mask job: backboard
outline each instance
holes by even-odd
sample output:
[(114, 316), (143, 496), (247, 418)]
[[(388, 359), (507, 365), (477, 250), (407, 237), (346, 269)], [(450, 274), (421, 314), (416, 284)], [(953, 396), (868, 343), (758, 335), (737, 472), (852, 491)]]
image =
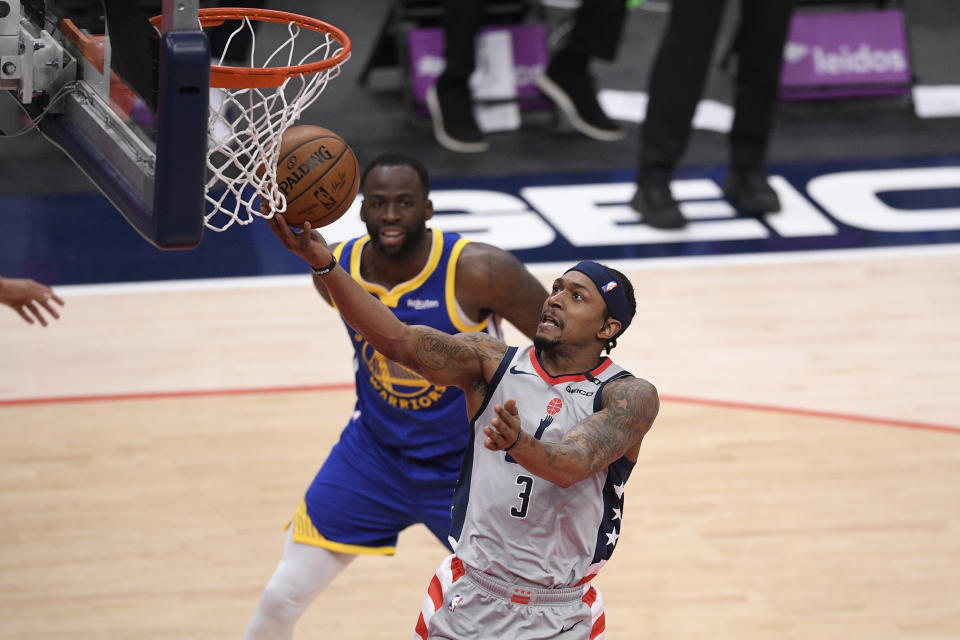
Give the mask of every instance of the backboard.
[(144, 238), (161, 249), (192, 248), (199, 244), (203, 230), (210, 64), (210, 51), (206, 33), (198, 25), (198, 0), (163, 0), (160, 33), (149, 22), (143, 3), (132, 0), (104, 0), (87, 13), (102, 17), (103, 33), (78, 19), (66, 0), (0, 0), (0, 87), (22, 103), (45, 137), (70, 157)]

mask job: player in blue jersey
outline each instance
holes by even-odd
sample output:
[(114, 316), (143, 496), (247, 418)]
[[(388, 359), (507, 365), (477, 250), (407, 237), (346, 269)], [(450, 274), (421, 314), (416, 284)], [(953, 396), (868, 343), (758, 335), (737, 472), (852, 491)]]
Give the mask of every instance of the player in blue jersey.
[(455, 495), (451, 537), (455, 553), (445, 560), (429, 586), (413, 638), (459, 640), (482, 638), (596, 640), (606, 637), (603, 599), (590, 581), (611, 556), (619, 537), (626, 482), (639, 456), (640, 445), (660, 410), (657, 391), (649, 382), (633, 376), (602, 355), (629, 326), (637, 308), (632, 286), (623, 274), (591, 261), (582, 261), (557, 278), (541, 310), (533, 348), (517, 349), (479, 332), (450, 335), (425, 326), (407, 326), (369, 296), (339, 265), (321, 237), (305, 225), (303, 233), (295, 234), (280, 215), (270, 223), (287, 248), (315, 267), (344, 319), (386, 357), (411, 369), (436, 384), (463, 388), (472, 432)]
[[(448, 549), (452, 497), (470, 435), (463, 392), (454, 386), (432, 384), (410, 369), (385, 358), (347, 323), (346, 329), (355, 351), (357, 402), (353, 415), (305, 494), (291, 522), (283, 555), (243, 636), (246, 640), (291, 638), (295, 624), (310, 603), (357, 554), (394, 554), (398, 533), (412, 524), (424, 523)], [(532, 339), (547, 291), (513, 255), (499, 248), (426, 227), (433, 214), (428, 173), (419, 162), (397, 153), (374, 158), (361, 177), (362, 202), (361, 215), (369, 234), (332, 247), (332, 254), (362, 290), (377, 297), (403, 323), (429, 326), (444, 334), (485, 331), (498, 334), (500, 316)], [(314, 284), (321, 295), (329, 302), (322, 269), (314, 271)]]

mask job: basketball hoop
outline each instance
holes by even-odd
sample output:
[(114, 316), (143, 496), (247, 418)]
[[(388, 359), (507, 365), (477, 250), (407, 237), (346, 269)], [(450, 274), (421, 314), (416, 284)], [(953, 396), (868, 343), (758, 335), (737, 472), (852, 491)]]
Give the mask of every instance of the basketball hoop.
[[(286, 210), (286, 200), (276, 183), (276, 166), (283, 134), (319, 96), (329, 81), (339, 75), (341, 65), (350, 57), (351, 43), (344, 31), (318, 19), (278, 10), (241, 8), (199, 9), (199, 20), (202, 28), (218, 27), (232, 21), (237, 24), (216, 64), (212, 64), (210, 86), (223, 90), (223, 101), (211, 100), (209, 113), (206, 199), (208, 206), (204, 216), (205, 227), (215, 231), (223, 231), (235, 223), (250, 224), (256, 216), (267, 217)], [(249, 66), (226, 66), (222, 63), (228, 58), (236, 36), (245, 30), (250, 40), (250, 51), (242, 53)], [(255, 22), (275, 25), (269, 39), (261, 32), (260, 41), (278, 38), (282, 41), (272, 52), (257, 49), (257, 35), (252, 27)], [(257, 196), (270, 203), (271, 214), (262, 214), (255, 205)], [(160, 16), (150, 19), (159, 30)]]

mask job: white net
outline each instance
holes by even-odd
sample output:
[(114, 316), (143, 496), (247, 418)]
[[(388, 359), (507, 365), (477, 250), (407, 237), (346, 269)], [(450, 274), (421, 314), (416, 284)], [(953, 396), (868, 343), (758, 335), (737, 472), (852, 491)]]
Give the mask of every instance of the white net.
[[(279, 86), (262, 88), (212, 89), (209, 115), (205, 226), (213, 231), (224, 231), (235, 223), (242, 225), (250, 224), (256, 216), (267, 217), (286, 210), (286, 200), (276, 184), (276, 167), (283, 134), (320, 95), (329, 80), (337, 76), (346, 57), (339, 64), (316, 73), (297, 74), (286, 77)], [(242, 47), (249, 41), (249, 66), (263, 68), (298, 66), (333, 58), (345, 45), (330, 34), (303, 28), (292, 22), (283, 24), (261, 23), (256, 28), (248, 17), (243, 19), (229, 37), (217, 64), (222, 66), (231, 54), (231, 46)], [(282, 30), (287, 31), (279, 46), (269, 45), (273, 52), (257, 52), (257, 42), (277, 42), (262, 32), (273, 27), (273, 35)], [(268, 213), (262, 214), (258, 206), (260, 199), (269, 204)]]

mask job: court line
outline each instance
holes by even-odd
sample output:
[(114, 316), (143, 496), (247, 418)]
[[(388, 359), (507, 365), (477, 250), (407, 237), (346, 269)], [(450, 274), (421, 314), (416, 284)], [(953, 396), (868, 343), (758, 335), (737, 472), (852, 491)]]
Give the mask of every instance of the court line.
[(0, 399), (0, 407), (9, 406), (37, 405), (134, 400), (144, 400), (195, 397), (227, 396), (322, 391), (352, 390), (356, 387), (353, 382), (348, 383), (333, 383), (317, 385), (307, 385), (272, 387), (175, 391), (143, 392), (108, 394), (95, 394), (85, 395), (40, 397), (13, 399)]
[[(354, 383), (343, 382), (314, 385), (177, 391), (145, 392), (114, 394), (39, 397), (12, 399), (0, 399), (0, 407), (119, 401), (198, 397), (206, 397), (305, 392), (321, 392), (351, 390), (355, 388)], [(714, 399), (672, 395), (661, 395), (661, 401), (736, 409), (832, 419), (862, 423), (949, 433), (960, 434), (960, 427), (915, 421), (900, 420), (847, 413)]]
[[(960, 255), (960, 244), (943, 244), (894, 247), (864, 247), (841, 249), (822, 249), (806, 251), (790, 251), (649, 258), (619, 258), (603, 259), (603, 263), (617, 269), (642, 269), (698, 268), (708, 266), (774, 265), (778, 264), (840, 261), (885, 260), (906, 258), (952, 256)], [(204, 291), (241, 290), (260, 288), (301, 287), (311, 288), (312, 284), (310, 273), (271, 275), (92, 284), (59, 285), (55, 289), (62, 297)], [(527, 262), (526, 267), (534, 274), (552, 276), (565, 270), (572, 264), (573, 260), (562, 262)]]
[(953, 426), (915, 421), (900, 420), (847, 413), (752, 403), (703, 398), (695, 398), (683, 396), (666, 395), (661, 396), (661, 400), (691, 404), (776, 413), (841, 420), (898, 427), (960, 434), (960, 426)]

